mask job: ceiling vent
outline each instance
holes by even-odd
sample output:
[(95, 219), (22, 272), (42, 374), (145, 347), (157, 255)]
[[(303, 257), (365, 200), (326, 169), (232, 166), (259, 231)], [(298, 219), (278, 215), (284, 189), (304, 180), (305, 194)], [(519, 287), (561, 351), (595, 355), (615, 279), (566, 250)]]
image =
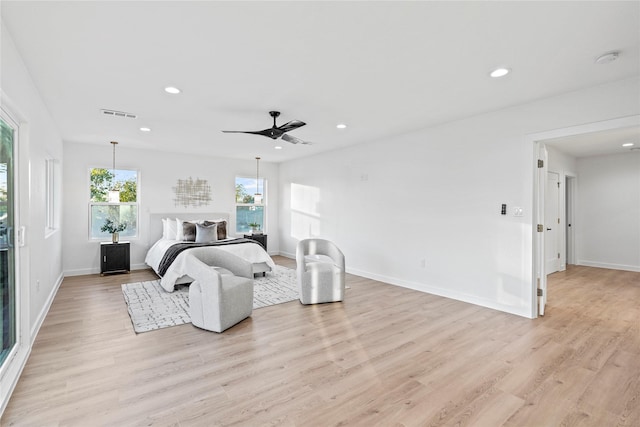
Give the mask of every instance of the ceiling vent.
[(116, 117), (127, 118), (135, 119), (138, 117), (134, 114), (120, 111), (104, 109), (101, 109), (100, 112), (104, 115)]

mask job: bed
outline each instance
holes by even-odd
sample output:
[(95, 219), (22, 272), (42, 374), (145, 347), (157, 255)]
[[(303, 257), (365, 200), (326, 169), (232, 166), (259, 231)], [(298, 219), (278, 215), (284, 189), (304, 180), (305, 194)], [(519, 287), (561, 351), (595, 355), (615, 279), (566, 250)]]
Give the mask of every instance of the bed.
[(167, 225), (172, 226), (176, 224), (173, 230), (177, 231), (177, 224), (179, 220), (203, 224), (224, 221), (229, 225), (229, 215), (224, 213), (200, 213), (194, 214), (178, 213), (155, 213), (150, 215), (149, 224), (149, 248), (144, 261), (161, 277), (161, 285), (167, 292), (172, 292), (176, 284), (190, 283), (194, 280), (189, 276), (186, 261), (187, 253), (194, 254), (206, 263), (215, 264), (215, 253), (221, 250), (229, 252), (251, 262), (254, 274), (265, 273), (275, 269), (275, 263), (260, 244), (252, 240), (236, 237), (231, 230), (227, 230), (228, 238), (211, 244), (204, 243), (184, 242), (180, 232), (174, 239), (170, 232), (167, 236)]

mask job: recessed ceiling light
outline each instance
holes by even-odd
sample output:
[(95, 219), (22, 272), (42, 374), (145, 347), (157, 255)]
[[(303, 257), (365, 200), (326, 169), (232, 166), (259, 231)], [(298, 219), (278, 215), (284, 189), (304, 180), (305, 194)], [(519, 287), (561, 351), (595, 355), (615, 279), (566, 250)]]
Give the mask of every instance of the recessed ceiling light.
[(140, 129), (139, 127), (140, 131), (145, 132), (150, 132), (151, 130), (151, 128), (145, 127), (140, 127)]
[(600, 64), (604, 64), (615, 61), (618, 57), (619, 57), (620, 53), (619, 51), (610, 51), (612, 52), (607, 52), (599, 56), (595, 59), (595, 63)]
[(497, 78), (505, 76), (510, 73), (510, 69), (501, 67), (494, 70), (490, 73), (490, 76), (494, 78)]
[(624, 147), (629, 147), (634, 146), (634, 143), (625, 143), (621, 145)]
[(339, 129), (344, 129), (348, 126), (346, 124), (340, 123), (341, 124), (337, 124), (336, 127)]
[(167, 88), (166, 86), (164, 90), (168, 93), (173, 94), (178, 94), (182, 91), (181, 90), (175, 87), (169, 86)]
[(276, 146), (274, 147), (277, 151), (278, 150), (282, 149), (282, 146)]

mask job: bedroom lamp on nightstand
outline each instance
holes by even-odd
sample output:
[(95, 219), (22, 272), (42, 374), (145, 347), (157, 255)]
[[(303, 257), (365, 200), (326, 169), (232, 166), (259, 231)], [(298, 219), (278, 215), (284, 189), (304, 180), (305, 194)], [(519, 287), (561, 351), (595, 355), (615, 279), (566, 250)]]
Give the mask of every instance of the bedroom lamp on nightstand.
[[(120, 193), (114, 183), (114, 187), (112, 187), (112, 189), (108, 191), (108, 202), (111, 203), (119, 203), (120, 201)], [(113, 164), (112, 173), (115, 178), (115, 165), (116, 153), (115, 153), (118, 142), (114, 141), (110, 141), (113, 146)]]

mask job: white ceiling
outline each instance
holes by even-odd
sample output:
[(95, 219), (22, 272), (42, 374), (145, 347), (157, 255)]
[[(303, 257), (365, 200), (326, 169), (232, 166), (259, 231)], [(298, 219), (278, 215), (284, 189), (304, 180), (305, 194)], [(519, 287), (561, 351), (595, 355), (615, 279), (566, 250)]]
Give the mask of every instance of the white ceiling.
[[(554, 147), (563, 152), (576, 158), (625, 153), (630, 152), (640, 149), (640, 127), (634, 126), (602, 131), (594, 132), (551, 139), (544, 141), (545, 145)], [(635, 145), (629, 147), (622, 147), (629, 142)]]
[[(258, 155), (267, 161), (278, 162), (392, 136), (437, 124), (574, 90), (640, 75), (640, 2), (279, 2), (149, 1), (133, 2), (52, 1), (40, 2), (2, 0), (0, 13), (65, 141), (106, 145), (115, 139), (123, 146), (251, 159)], [(259, 135), (223, 134), (220, 130), (259, 130), (272, 126), (268, 110), (282, 111), (278, 125), (297, 118), (308, 123), (290, 134), (315, 144), (301, 146), (281, 142), (283, 150), (274, 150), (275, 142)], [(598, 55), (611, 50), (621, 50), (621, 58), (604, 66), (593, 63)], [(107, 117), (98, 112), (104, 108), (137, 114), (137, 119)], [(498, 81), (487, 76), (495, 66), (507, 66), (514, 71)], [(169, 95), (162, 90), (170, 84), (183, 89), (180, 95)], [(139, 132), (140, 126), (152, 127), (152, 133)], [(343, 131), (335, 128), (341, 121), (349, 126)]]

